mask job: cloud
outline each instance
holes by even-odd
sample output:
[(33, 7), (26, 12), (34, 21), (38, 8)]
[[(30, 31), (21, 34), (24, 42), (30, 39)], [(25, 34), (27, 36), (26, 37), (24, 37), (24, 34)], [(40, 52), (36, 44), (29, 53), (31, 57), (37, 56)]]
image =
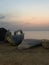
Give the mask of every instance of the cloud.
[(0, 19), (3, 19), (7, 16), (0, 16)]

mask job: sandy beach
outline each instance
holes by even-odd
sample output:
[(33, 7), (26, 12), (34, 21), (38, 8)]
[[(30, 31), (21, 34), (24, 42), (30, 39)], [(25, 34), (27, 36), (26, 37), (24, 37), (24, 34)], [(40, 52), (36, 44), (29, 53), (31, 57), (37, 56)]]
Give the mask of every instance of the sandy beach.
[(34, 47), (29, 49), (21, 50), (17, 49), (17, 47), (16, 46), (12, 46), (7, 43), (8, 44), (1, 43), (0, 41), (0, 65), (49, 65), (49, 49), (45, 49), (41, 46)]

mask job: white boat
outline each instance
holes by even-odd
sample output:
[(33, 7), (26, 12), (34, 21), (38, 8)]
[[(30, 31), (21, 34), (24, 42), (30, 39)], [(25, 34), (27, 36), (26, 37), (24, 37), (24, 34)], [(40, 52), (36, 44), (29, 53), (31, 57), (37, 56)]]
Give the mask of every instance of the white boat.
[(25, 41), (24, 39), (20, 45), (19, 44), (17, 48), (20, 49), (25, 49), (36, 46), (41, 44), (41, 40), (33, 39), (25, 39)]

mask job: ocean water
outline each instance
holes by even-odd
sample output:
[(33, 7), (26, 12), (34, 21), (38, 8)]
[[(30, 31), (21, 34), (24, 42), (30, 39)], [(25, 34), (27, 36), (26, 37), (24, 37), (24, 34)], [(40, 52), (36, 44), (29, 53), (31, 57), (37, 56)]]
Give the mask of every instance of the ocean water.
[[(24, 39), (49, 39), (49, 31), (23, 31), (24, 33)], [(13, 35), (13, 32), (12, 33)]]
[(24, 31), (24, 38), (27, 39), (49, 39), (49, 31)]

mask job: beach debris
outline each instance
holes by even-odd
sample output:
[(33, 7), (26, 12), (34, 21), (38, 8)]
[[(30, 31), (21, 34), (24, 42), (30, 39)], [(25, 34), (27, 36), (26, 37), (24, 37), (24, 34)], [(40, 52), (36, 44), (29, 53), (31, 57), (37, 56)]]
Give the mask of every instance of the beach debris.
[[(15, 31), (14, 34), (15, 35), (10, 35), (12, 34), (8, 31), (6, 35), (6, 40), (12, 45), (18, 45), (23, 41), (24, 37), (24, 32), (23, 34), (22, 30), (17, 30), (19, 31)], [(20, 32), (20, 34), (17, 33)]]
[(8, 29), (3, 28), (0, 28), (0, 41), (4, 41), (7, 30)]
[(49, 48), (49, 40), (45, 39), (43, 39), (42, 42), (42, 47), (47, 48)]
[(31, 39), (25, 39), (25, 41), (24, 39), (20, 45), (19, 44), (17, 48), (20, 49), (25, 49), (33, 47), (39, 45), (41, 45), (41, 40)]

